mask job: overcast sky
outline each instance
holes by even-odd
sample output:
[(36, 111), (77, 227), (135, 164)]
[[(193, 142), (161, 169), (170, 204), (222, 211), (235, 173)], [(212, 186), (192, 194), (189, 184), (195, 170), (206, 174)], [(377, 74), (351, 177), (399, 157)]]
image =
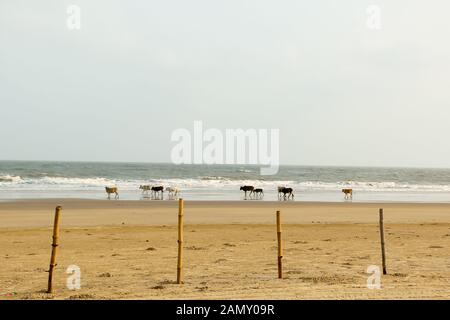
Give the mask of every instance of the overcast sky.
[[(202, 120), (206, 128), (280, 128), (280, 160), (281, 164), (450, 167), (450, 2), (445, 0), (391, 0), (387, 1), (333, 0), (300, 1), (296, 0), (206, 0), (126, 1), (98, 0), (44, 1), (0, 0), (0, 159), (42, 160), (170, 162), (171, 132), (178, 128), (193, 129), (193, 120)], [(77, 4), (81, 10), (81, 30), (70, 30), (67, 26), (67, 6)], [(367, 7), (377, 5), (381, 10), (381, 30), (369, 29)]]

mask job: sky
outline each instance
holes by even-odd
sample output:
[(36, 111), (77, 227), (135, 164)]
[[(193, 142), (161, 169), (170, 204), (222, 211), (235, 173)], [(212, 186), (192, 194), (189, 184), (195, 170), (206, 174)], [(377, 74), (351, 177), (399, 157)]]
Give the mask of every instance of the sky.
[[(169, 0), (165, 1), (71, 0), (46, 1), (0, 0), (0, 160), (128, 161), (137, 162), (171, 162), (171, 133), (178, 128), (193, 130), (194, 121), (201, 120), (205, 128), (231, 129), (235, 128), (280, 129), (280, 164), (361, 166), (450, 167), (450, 88), (450, 22), (447, 16), (450, 11), (450, 2), (442, 0), (398, 0), (380, 1), (350, 0), (284, 1), (262, 0)], [(66, 22), (74, 16), (66, 10), (71, 4), (80, 7), (80, 29), (69, 29)], [(368, 21), (374, 17), (370, 5), (380, 9), (375, 29)]]

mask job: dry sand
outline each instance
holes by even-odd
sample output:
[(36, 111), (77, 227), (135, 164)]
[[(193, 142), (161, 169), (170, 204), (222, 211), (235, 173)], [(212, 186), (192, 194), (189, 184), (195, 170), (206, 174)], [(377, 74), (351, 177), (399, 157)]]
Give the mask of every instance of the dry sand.
[[(185, 284), (175, 285), (177, 256), (177, 203), (173, 201), (129, 201), (63, 200), (59, 199), (0, 202), (0, 299), (296, 299), (450, 299), (450, 204), (393, 204), (266, 202), (251, 201), (223, 202), (187, 201), (185, 205)], [(381, 290), (367, 288), (367, 267), (381, 264), (378, 224), (378, 207), (385, 208), (388, 275), (381, 277)], [(60, 244), (55, 275), (55, 294), (45, 294), (51, 245), (51, 230), (55, 205), (63, 205)], [(275, 210), (282, 210), (284, 245), (284, 279), (277, 279), (277, 260), (275, 218)], [(73, 292), (66, 287), (66, 270), (69, 265), (78, 265), (81, 270), (81, 289)]]

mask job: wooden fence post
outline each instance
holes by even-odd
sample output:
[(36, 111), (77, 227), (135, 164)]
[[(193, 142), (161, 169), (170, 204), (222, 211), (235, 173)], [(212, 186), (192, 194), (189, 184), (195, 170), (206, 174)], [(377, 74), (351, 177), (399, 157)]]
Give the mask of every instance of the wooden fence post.
[(278, 278), (282, 279), (281, 278), (283, 277), (282, 270), (282, 260), (283, 254), (282, 245), (281, 226), (281, 215), (280, 211), (277, 211), (276, 214), (277, 231), (278, 251)]
[(183, 245), (184, 239), (183, 241), (184, 236), (183, 232), (184, 204), (183, 200), (181, 197), (179, 200), (178, 221), (178, 252), (177, 273), (177, 284), (181, 284), (183, 281), (183, 275), (182, 271), (183, 265)]
[(55, 215), (54, 219), (52, 249), (50, 262), (49, 271), (48, 286), (47, 293), (52, 293), (53, 291), (53, 271), (57, 264), (56, 263), (56, 258), (59, 236), (59, 226), (61, 210), (62, 210), (61, 206), (57, 206), (55, 210)]
[(387, 274), (386, 265), (385, 245), (384, 232), (383, 210), (384, 209), (379, 209), (379, 224), (380, 232), (381, 244), (382, 260), (383, 274), (385, 275)]

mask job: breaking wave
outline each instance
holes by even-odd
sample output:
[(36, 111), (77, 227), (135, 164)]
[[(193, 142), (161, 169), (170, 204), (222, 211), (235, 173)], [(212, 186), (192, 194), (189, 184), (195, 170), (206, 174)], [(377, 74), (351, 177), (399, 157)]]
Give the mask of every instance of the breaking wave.
[(96, 190), (105, 186), (117, 186), (124, 190), (135, 190), (142, 184), (148, 184), (153, 185), (160, 184), (166, 186), (175, 186), (186, 189), (234, 190), (238, 187), (244, 185), (252, 185), (256, 187), (271, 188), (275, 190), (277, 186), (288, 186), (293, 188), (298, 191), (334, 191), (343, 188), (353, 188), (360, 191), (383, 192), (450, 192), (450, 185), (436, 184), (417, 184), (401, 183), (389, 181), (376, 182), (358, 181), (341, 181), (333, 182), (311, 181), (279, 180), (243, 179), (232, 179), (219, 176), (203, 176), (196, 178), (150, 179), (113, 179), (102, 177), (54, 177), (49, 176), (37, 177), (24, 177), (5, 174), (7, 175), (0, 175), (0, 190)]

